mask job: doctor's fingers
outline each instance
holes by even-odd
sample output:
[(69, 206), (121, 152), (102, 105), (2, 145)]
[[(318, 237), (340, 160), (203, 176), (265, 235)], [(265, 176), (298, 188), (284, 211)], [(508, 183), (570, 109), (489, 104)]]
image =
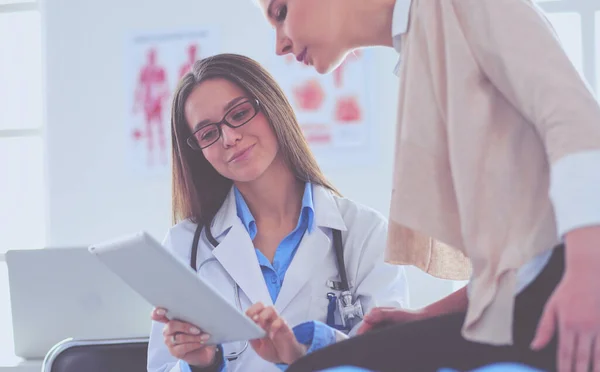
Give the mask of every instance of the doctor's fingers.
[(281, 319), (279, 315), (273, 306), (268, 306), (270, 307), (265, 307), (262, 311), (253, 318), (255, 322), (261, 326), (265, 330), (271, 333), (272, 327), (276, 321), (279, 326), (280, 326), (286, 323)]
[(285, 342), (289, 340), (295, 340), (295, 336), (293, 332), (287, 323), (282, 317), (277, 317), (271, 324), (268, 330), (264, 329), (268, 331), (269, 338), (275, 341), (280, 341)]
[(193, 325), (188, 323), (175, 320), (171, 320), (164, 326), (163, 330), (163, 334), (165, 337), (169, 337), (175, 334), (183, 333), (193, 335), (199, 335), (203, 332), (198, 328)]
[(186, 355), (195, 352), (204, 348), (211, 347), (203, 344), (195, 343), (187, 343), (183, 344), (180, 344), (172, 346), (169, 346), (169, 352), (175, 357), (179, 359), (184, 359)]
[(246, 310), (246, 315), (252, 319), (254, 320), (254, 319), (265, 307), (261, 302), (257, 302), (251, 306)]
[(190, 335), (182, 333), (178, 333), (168, 336), (164, 336), (164, 341), (166, 345), (173, 347), (178, 345), (187, 344), (198, 344), (203, 345), (210, 339), (210, 335), (205, 333), (200, 335)]
[(162, 323), (166, 323), (170, 320), (166, 317), (166, 310), (161, 308), (156, 308), (152, 310), (151, 315), (151, 319), (158, 322)]

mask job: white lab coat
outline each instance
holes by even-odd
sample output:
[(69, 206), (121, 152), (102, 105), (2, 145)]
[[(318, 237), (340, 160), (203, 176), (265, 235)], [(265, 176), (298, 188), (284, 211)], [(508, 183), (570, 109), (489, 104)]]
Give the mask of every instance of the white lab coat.
[[(335, 251), (332, 245), (331, 229), (341, 229), (347, 275), (355, 298), (360, 298), (365, 313), (376, 306), (408, 307), (408, 288), (403, 267), (385, 263), (383, 257), (386, 240), (387, 221), (382, 215), (371, 209), (335, 195), (323, 187), (313, 186), (314, 219), (315, 227), (310, 234), (305, 234), (288, 269), (280, 292), (274, 305), (278, 312), (292, 326), (311, 320), (326, 321), (328, 300), (326, 296), (328, 292), (340, 293), (328, 287), (328, 280), (339, 280)], [(215, 217), (211, 229), (214, 237), (221, 243), (214, 249), (202, 233), (197, 254), (197, 268), (206, 260), (217, 258), (201, 268), (198, 275), (210, 283), (235, 305), (234, 281), (239, 285), (241, 305), (244, 311), (250, 306), (259, 301), (266, 305), (273, 305), (260, 268), (252, 241), (236, 212), (235, 196), (232, 189)], [(163, 324), (154, 323), (151, 331), (148, 354), (148, 372), (173, 372), (180, 371), (178, 360), (169, 353), (162, 334)], [(193, 238), (196, 225), (185, 220), (171, 228), (164, 241), (164, 245), (186, 261), (190, 261)], [(238, 359), (228, 363), (228, 371), (249, 371), (280, 372), (278, 367), (261, 359), (249, 345)], [(223, 344), (225, 355), (240, 350), (244, 343)]]

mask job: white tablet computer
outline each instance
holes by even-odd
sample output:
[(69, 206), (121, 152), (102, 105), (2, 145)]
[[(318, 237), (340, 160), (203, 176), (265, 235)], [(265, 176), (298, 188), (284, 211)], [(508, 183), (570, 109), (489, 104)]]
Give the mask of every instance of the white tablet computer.
[(263, 337), (266, 333), (239, 309), (229, 302), (209, 284), (201, 280), (187, 263), (172, 254), (157, 241), (144, 231), (134, 235), (103, 243), (90, 246), (89, 251), (93, 254), (128, 285), (155, 307), (160, 307), (168, 310), (167, 318), (181, 320), (195, 325), (212, 336), (207, 343), (214, 344), (249, 340)]

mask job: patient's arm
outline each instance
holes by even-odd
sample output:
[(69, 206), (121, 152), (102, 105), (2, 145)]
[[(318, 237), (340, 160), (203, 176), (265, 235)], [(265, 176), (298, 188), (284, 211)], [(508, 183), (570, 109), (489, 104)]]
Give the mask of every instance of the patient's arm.
[(466, 311), (468, 303), (467, 290), (466, 286), (459, 290), (426, 307), (415, 311), (386, 307), (380, 307), (372, 309), (364, 318), (363, 323), (357, 333), (362, 334), (376, 328), (382, 327), (394, 323), (402, 323), (420, 320), (445, 314)]
[(460, 312), (466, 312), (468, 305), (467, 287), (465, 286), (440, 300), (422, 309), (425, 317), (431, 317), (440, 315), (444, 314)]

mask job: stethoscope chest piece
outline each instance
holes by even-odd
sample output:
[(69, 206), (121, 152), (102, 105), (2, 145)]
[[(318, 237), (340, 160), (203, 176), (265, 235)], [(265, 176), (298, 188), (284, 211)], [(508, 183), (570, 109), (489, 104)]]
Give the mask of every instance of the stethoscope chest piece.
[(340, 315), (342, 325), (344, 328), (349, 330), (361, 321), (364, 315), (363, 313), (362, 304), (358, 298), (355, 302), (352, 301), (353, 297), (349, 290), (341, 293), (340, 297), (337, 300), (337, 308)]

